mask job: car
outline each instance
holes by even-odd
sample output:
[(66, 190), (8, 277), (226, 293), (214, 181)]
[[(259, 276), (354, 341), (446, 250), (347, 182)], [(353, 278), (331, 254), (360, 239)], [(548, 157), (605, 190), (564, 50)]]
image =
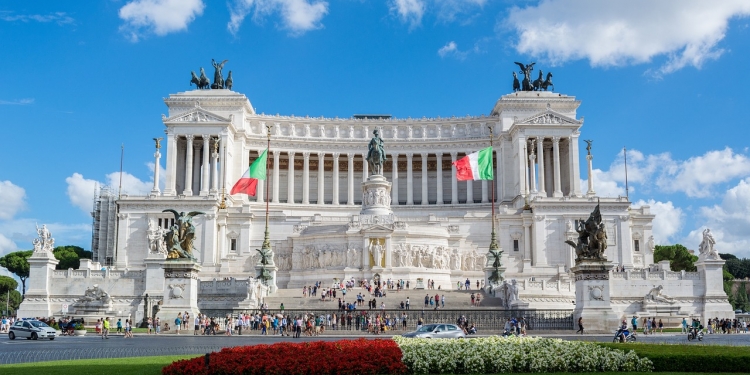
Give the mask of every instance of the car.
[(37, 320), (22, 320), (14, 323), (10, 328), (8, 335), (10, 340), (14, 340), (16, 337), (36, 340), (40, 338), (47, 338), (53, 341), (56, 335), (56, 330), (45, 323)]
[(415, 331), (404, 334), (403, 337), (412, 338), (465, 338), (465, 332), (455, 324), (425, 324)]

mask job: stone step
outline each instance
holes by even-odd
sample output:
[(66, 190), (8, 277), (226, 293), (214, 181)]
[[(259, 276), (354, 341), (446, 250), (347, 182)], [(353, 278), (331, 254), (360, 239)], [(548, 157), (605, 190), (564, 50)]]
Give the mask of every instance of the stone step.
[(424, 307), (424, 298), (426, 294), (433, 296), (438, 293), (447, 301), (445, 308), (468, 308), (472, 306), (470, 296), (473, 293), (481, 295), (479, 307), (501, 307), (500, 299), (492, 297), (481, 291), (471, 290), (413, 290), (391, 291), (387, 292), (385, 297), (375, 297), (362, 288), (353, 288), (347, 292), (345, 297), (338, 290), (335, 299), (323, 301), (320, 295), (311, 297), (303, 297), (301, 289), (280, 289), (272, 295), (265, 298), (264, 302), (271, 308), (278, 308), (282, 302), (287, 309), (304, 308), (337, 308), (339, 299), (350, 302), (355, 301), (358, 293), (365, 295), (366, 301), (375, 298), (379, 308), (382, 302), (386, 303), (386, 308), (390, 309), (399, 308), (401, 302), (409, 298), (411, 307), (415, 309)]

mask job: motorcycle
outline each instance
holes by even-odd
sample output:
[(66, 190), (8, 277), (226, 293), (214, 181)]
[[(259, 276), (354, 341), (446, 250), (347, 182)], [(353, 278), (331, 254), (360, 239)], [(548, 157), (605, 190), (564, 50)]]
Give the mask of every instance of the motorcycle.
[(613, 343), (624, 342), (636, 342), (637, 340), (637, 336), (635, 332), (631, 332), (628, 330), (621, 330), (619, 329), (615, 331), (615, 335), (613, 339)]
[(688, 340), (691, 341), (694, 339), (697, 339), (702, 342), (703, 336), (702, 328), (697, 330), (695, 329), (691, 329), (688, 334)]

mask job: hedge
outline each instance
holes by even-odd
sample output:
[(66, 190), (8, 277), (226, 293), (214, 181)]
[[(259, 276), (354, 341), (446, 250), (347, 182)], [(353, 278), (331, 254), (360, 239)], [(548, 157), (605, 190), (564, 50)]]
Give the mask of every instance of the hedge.
[(730, 373), (747, 372), (750, 368), (750, 347), (738, 346), (728, 346), (693, 344), (652, 344), (636, 343), (632, 344), (600, 343), (602, 346), (627, 350), (633, 350), (640, 357), (647, 357), (653, 362), (654, 372), (667, 372), (671, 371), (680, 372)]

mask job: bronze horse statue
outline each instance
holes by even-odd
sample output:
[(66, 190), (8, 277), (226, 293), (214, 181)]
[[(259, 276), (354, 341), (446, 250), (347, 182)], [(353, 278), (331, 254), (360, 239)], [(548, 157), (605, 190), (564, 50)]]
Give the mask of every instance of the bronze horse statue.
[(553, 76), (551, 72), (549, 73), (548, 73), (545, 80), (541, 83), (540, 87), (545, 91), (547, 91), (548, 87), (552, 86), (552, 90), (554, 90), (554, 86), (552, 82), (552, 78)]
[(519, 81), (516, 72), (513, 72), (513, 91), (516, 92), (521, 90), (520, 82)]
[(539, 78), (533, 81), (533, 83), (532, 83), (534, 91), (538, 91), (541, 90), (541, 86), (543, 83), (543, 71), (541, 70), (539, 70)]
[(192, 75), (190, 83), (191, 87), (193, 83), (197, 86), (198, 89), (207, 89), (208, 87), (208, 82), (202, 82), (200, 78), (196, 75), (194, 71), (191, 71), (191, 75)]

